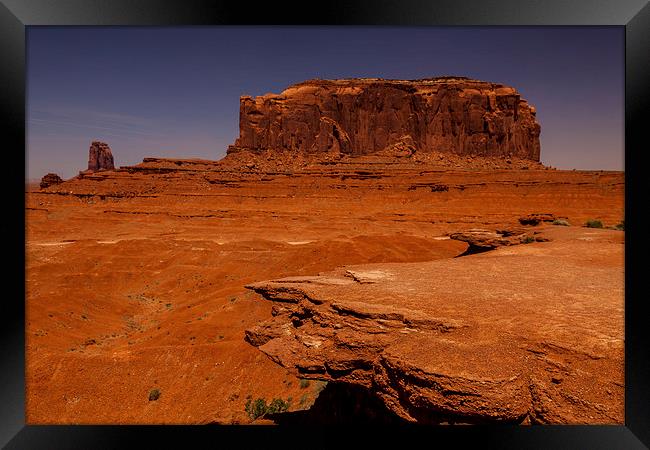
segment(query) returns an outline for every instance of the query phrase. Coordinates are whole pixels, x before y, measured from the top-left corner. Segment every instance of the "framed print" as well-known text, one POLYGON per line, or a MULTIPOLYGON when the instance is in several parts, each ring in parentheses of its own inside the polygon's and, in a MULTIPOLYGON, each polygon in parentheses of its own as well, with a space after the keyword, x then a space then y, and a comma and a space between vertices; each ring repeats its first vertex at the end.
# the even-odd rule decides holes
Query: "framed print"
POLYGON ((2 87, 8 161, 5 175, 9 256, 4 321, 2 444, 10 448, 116 447, 137 437, 160 443, 233 440, 338 442, 338 429, 370 430, 362 440, 419 439, 510 448, 643 448, 648 445, 647 334, 640 282, 639 163, 647 96, 650 9, 645 2, 457 2, 334 2, 317 6, 318 14, 288 4, 248 5, 224 2, 6 1, 0 7, 3 41, 2 87))

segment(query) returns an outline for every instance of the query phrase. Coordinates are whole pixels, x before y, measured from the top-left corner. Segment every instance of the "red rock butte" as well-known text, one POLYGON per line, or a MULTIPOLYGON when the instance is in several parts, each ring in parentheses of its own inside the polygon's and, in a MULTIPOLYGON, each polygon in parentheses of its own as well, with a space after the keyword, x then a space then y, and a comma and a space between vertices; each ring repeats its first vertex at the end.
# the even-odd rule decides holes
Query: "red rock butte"
POLYGON ((105 143, 98 141, 92 141, 89 151, 88 171, 110 170, 114 170, 114 159, 110 147, 105 143))
POLYGON ((513 88, 500 84, 474 80, 462 77, 439 77, 419 80, 388 80, 373 78, 326 80, 311 80, 292 85, 280 94, 268 94, 258 97, 242 96, 240 102, 240 136, 228 150, 228 154, 243 150, 258 152, 270 149, 310 154, 339 153, 355 156, 378 154, 395 151, 453 153, 459 155, 515 157, 535 161, 540 159, 540 126, 536 120, 536 110, 513 88))

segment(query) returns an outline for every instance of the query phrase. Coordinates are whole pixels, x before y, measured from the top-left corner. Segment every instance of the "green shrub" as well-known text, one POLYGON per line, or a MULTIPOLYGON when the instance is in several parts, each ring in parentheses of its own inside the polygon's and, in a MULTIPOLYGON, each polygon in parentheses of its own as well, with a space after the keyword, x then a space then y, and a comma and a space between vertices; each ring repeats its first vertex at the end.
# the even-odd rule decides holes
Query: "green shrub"
POLYGON ((265 399, 259 398, 254 401, 248 399, 245 405, 245 410, 249 417, 254 420, 262 416, 266 413, 267 409, 267 405, 265 399))
POLYGON ((624 224, 624 220, 622 220, 622 221, 614 227, 618 230, 624 231, 625 227, 624 224))
POLYGON ((603 224, 600 220, 590 219, 585 223, 585 225, 586 227, 591 228, 603 228, 603 224))
POLYGON ((289 407, 289 403, 279 398, 274 398, 267 406, 266 400, 262 398, 259 398, 253 401, 249 398, 246 403, 244 408, 249 417, 254 420, 263 417, 268 414, 278 413, 287 411, 289 407))
POLYGON ((521 242, 524 244, 528 244, 534 242, 535 242, 535 238, 527 235, 527 236, 523 237, 521 242))
POLYGON ((305 388, 309 387, 310 383, 310 381, 306 379, 301 379, 299 385, 301 389, 305 389, 305 388))
POLYGON ((288 402, 278 398, 274 398, 270 403, 268 407, 266 412, 267 414, 271 414, 283 412, 287 411, 289 406, 288 402))
POLYGON ((567 220, 563 219, 555 219, 552 223, 553 225, 566 226, 570 226, 570 224, 567 220))
POLYGON ((160 390, 156 388, 151 390, 148 397, 149 401, 153 401, 158 400, 161 394, 160 390))

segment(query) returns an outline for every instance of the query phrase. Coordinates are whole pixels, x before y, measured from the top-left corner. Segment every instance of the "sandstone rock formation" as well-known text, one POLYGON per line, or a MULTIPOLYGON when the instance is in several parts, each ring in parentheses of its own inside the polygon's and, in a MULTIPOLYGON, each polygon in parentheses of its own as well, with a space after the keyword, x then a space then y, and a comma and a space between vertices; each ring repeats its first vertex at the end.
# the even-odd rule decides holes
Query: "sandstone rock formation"
POLYGON ((352 155, 387 154, 399 157, 408 156, 416 152, 438 152, 462 155, 494 156, 539 161, 540 153, 539 135, 540 127, 535 118, 535 108, 527 103, 515 89, 501 84, 473 80, 462 77, 440 77, 417 80, 352 79, 330 80, 311 80, 293 85, 278 95, 270 94, 258 97, 242 96, 240 102, 240 136, 228 150, 229 154, 244 150, 259 153, 269 149, 303 154, 332 155, 352 155))
POLYGON ((470 244, 465 254, 479 253, 485 251, 492 250, 504 246, 516 245, 521 243, 530 242, 536 239, 529 235, 524 230, 512 228, 514 229, 492 231, 480 229, 472 229, 460 232, 450 234, 450 239, 461 241, 470 244))
POLYGON ((557 219, 567 219, 565 218, 556 218, 553 214, 547 213, 533 213, 519 218, 519 222, 523 225, 534 225, 532 226, 538 225, 542 222, 553 222, 557 219))
POLYGON ((42 179, 40 183, 40 189, 44 189, 50 186, 62 183, 63 181, 57 174, 53 173, 47 173, 42 179))
POLYGON ((624 236, 559 227, 549 227, 550 242, 502 248, 478 255, 429 262, 351 266, 316 276, 291 277, 255 283, 246 286, 273 302, 271 318, 246 331, 246 339, 276 362, 302 377, 361 385, 377 395, 391 411, 406 420, 424 423, 620 423, 623 419, 624 373, 623 294, 622 257, 624 236), (586 266, 582 255, 589 253, 596 242, 600 252, 586 266))
POLYGON ((110 147, 105 143, 98 141, 92 141, 89 151, 88 171, 110 170, 114 170, 114 159, 110 147))

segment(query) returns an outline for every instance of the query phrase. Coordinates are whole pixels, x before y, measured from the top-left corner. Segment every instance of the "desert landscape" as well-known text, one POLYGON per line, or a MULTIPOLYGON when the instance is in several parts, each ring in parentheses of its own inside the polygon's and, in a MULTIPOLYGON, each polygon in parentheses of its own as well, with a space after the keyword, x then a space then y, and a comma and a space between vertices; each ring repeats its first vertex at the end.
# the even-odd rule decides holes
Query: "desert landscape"
POLYGON ((26 416, 29 424, 296 424, 300 423, 545 424, 624 424, 624 171, 559 170, 542 164, 536 109, 511 86, 461 77, 439 77, 419 80, 349 79, 304 81, 278 94, 240 98, 239 137, 220 160, 147 157, 140 164, 116 167, 109 142, 90 142, 88 168, 67 181, 52 173, 26 192, 26 416))

